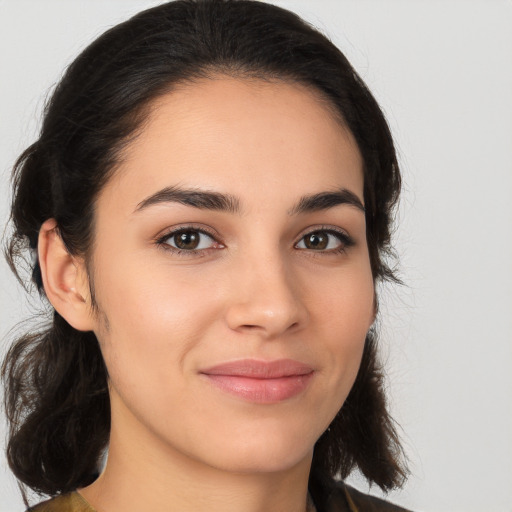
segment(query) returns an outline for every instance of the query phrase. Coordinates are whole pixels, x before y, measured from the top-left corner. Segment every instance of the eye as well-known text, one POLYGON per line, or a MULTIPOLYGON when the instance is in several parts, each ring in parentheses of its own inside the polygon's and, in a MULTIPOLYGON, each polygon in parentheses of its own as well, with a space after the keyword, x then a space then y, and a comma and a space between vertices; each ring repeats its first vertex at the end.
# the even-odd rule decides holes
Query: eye
POLYGON ((335 252, 342 252, 348 247, 354 244, 353 240, 345 233, 332 230, 323 229, 311 232, 302 237, 300 241, 295 245, 299 249, 305 249, 314 251, 335 252))
POLYGON ((158 240, 158 244, 165 246, 169 249, 173 249, 180 252, 186 252, 199 251, 214 248, 217 244, 220 248, 220 244, 209 234, 201 230, 193 228, 182 228, 167 234, 158 240))

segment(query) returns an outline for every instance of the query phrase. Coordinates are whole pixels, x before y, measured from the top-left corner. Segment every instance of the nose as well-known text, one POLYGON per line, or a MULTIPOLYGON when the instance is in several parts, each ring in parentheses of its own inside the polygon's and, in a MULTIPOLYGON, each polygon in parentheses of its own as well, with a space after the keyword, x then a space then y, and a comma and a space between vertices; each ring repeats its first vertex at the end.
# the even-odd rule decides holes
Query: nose
POLYGON ((232 292, 226 314, 227 325, 233 330, 240 332, 250 332, 261 336, 266 339, 274 338, 285 333, 301 329, 308 322, 308 311, 304 299, 299 280, 293 274, 291 267, 279 256, 275 254, 266 258, 257 258, 245 259, 238 267, 237 271, 233 273, 232 292))

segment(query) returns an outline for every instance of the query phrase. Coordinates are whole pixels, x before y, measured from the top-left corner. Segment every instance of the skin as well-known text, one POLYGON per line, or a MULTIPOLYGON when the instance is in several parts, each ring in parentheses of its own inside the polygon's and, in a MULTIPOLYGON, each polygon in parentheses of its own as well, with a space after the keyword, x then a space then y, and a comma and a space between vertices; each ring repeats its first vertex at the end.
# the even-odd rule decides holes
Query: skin
POLYGON ((67 254, 51 219, 41 229, 39 251, 46 293, 56 308, 74 327, 96 332, 109 373, 112 416, 111 441, 107 466, 97 481, 79 492, 100 512, 163 511, 305 511, 307 484, 314 444, 340 409, 356 377, 367 332, 374 318, 374 289, 366 241, 364 212, 349 203, 293 215, 289 212, 302 196, 345 188, 363 201, 362 159, 352 136, 334 117, 315 92, 296 84, 219 77, 183 86, 157 100, 139 136, 126 148, 121 164, 96 201, 95 247, 90 263, 98 311, 92 311, 85 262, 67 254), (310 365, 315 371, 304 392, 276 403, 254 403, 218 390, 199 371, 212 365, 245 358, 268 361, 287 357, 310 365), (240 212, 213 211, 171 202, 160 202, 140 209, 140 203, 163 188, 175 186, 230 194, 238 199, 240 212), (209 231, 214 237, 201 236, 201 249, 178 254, 169 248, 177 239, 168 237, 165 244, 156 242, 174 227, 191 226, 209 231), (319 231, 330 240, 327 250, 305 247, 304 235, 319 231), (351 237, 354 245, 346 246, 326 229, 340 230, 351 237))

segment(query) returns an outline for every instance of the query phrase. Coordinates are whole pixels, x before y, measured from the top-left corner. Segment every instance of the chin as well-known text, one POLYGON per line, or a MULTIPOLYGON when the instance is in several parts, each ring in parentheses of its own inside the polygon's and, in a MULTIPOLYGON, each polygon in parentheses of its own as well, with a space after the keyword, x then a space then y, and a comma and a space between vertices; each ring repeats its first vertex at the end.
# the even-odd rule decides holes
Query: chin
POLYGON ((278 458, 275 453, 271 454, 267 453, 247 454, 243 457, 238 456, 231 459, 226 458, 215 465, 219 468, 229 473, 252 474, 273 474, 288 471, 306 461, 310 463, 313 452, 312 451, 305 454, 299 452, 289 453, 281 453, 282 457, 278 458))
POLYGON ((226 445, 226 439, 219 443, 215 452, 210 455, 215 466, 228 472, 245 473, 274 473, 286 471, 304 462, 311 463, 315 438, 307 442, 308 437, 305 433, 300 439, 285 432, 282 436, 270 435, 262 435, 245 439, 231 439, 230 443, 226 445))

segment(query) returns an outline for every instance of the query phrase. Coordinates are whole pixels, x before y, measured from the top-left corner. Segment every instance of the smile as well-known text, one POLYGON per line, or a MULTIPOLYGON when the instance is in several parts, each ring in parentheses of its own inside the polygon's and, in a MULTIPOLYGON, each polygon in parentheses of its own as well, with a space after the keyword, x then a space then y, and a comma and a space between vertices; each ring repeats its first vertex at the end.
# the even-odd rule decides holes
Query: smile
POLYGON ((254 403, 265 404, 277 403, 291 398, 303 392, 307 387, 314 373, 313 367, 288 359, 277 360, 268 362, 248 359, 226 363, 209 368, 200 372, 209 382, 222 391, 254 403))

